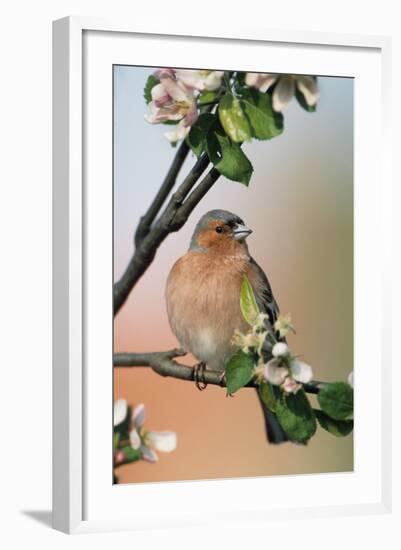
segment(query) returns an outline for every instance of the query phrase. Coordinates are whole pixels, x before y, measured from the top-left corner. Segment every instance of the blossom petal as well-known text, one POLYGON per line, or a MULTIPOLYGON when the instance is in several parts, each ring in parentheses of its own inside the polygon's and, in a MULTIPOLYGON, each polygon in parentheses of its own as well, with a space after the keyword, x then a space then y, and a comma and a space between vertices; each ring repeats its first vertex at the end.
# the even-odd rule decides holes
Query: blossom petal
POLYGON ((183 69, 176 71, 176 76, 177 80, 183 83, 186 87, 194 89, 201 91, 205 89, 205 79, 202 75, 202 71, 194 70, 189 70, 183 69))
POLYGON ((155 451, 154 451, 148 447, 143 445, 140 449, 144 460, 151 463, 155 463, 158 461, 158 457, 155 451))
POLYGON ((184 126, 190 126, 194 124, 198 118, 198 112, 195 101, 194 103, 193 101, 185 117, 184 118, 184 123, 183 121, 184 126))
POLYGON ((160 108, 156 106, 155 102, 151 101, 148 106, 148 113, 145 117, 145 120, 151 124, 156 124, 161 123, 168 120, 180 120, 184 117, 179 111, 178 106, 173 104, 164 106, 160 108))
POLYGON ((246 73, 245 79, 245 83, 249 86, 257 88, 260 91, 264 93, 275 83, 278 77, 278 74, 260 73, 246 73))
POLYGON ((183 102, 188 102, 191 98, 190 92, 186 89, 184 84, 169 77, 167 78, 161 78, 161 83, 167 92, 174 101, 183 102))
POLYGON ((296 83, 298 88, 303 95, 307 104, 311 107, 315 105, 319 98, 319 91, 318 87, 317 82, 313 77, 309 76, 296 76, 296 83))
POLYGON ((127 415, 127 404, 126 400, 122 399, 119 399, 114 402, 114 409, 113 420, 114 426, 116 426, 122 423, 125 419, 127 415))
POLYGON ((278 367, 275 360, 270 360, 265 366, 264 371, 264 375, 267 381, 274 385, 281 385, 289 374, 288 368, 284 367, 278 367))
POLYGON ((274 345, 272 349, 272 353, 273 357, 280 357, 285 355, 288 354, 289 350, 288 345, 283 342, 279 342, 274 345))
POLYGON ((204 82, 204 86, 207 90, 212 91, 216 90, 221 86, 222 80, 224 73, 223 71, 211 71, 207 76, 204 82))
POLYGON ((302 387, 301 384, 297 383, 293 378, 289 377, 287 377, 281 386, 282 390, 286 393, 288 394, 293 393, 293 394, 297 393, 300 388, 302 387))
POLYGON ((291 323, 291 318, 290 314, 284 315, 280 314, 274 324, 274 329, 278 332, 279 332, 281 338, 285 337, 291 329, 295 332, 291 323))
POLYGON ((348 377, 348 382, 351 386, 353 389, 354 385, 354 375, 353 371, 351 371, 348 377))
POLYGON ((141 439, 138 432, 136 428, 132 430, 131 430, 129 435, 130 443, 131 447, 136 450, 138 450, 141 446, 141 439))
POLYGON ((154 101, 151 101, 148 105, 148 112, 144 117, 147 122, 151 124, 157 124, 164 121, 165 119, 161 114, 161 109, 157 107, 154 101))
POLYGON ((273 100, 272 102, 274 110, 279 112, 290 102, 293 97, 295 93, 295 83, 293 77, 285 75, 279 78, 278 82, 273 92, 273 100))
POLYGON ((171 98, 164 86, 161 84, 157 84, 152 88, 151 92, 151 96, 154 103, 156 107, 161 107, 170 102, 171 98))
POLYGON ((265 74, 264 73, 263 78, 260 79, 259 90, 260 92, 264 93, 277 81, 278 75, 274 74, 265 74))
POLYGON ((291 371, 293 378, 299 382, 308 383, 312 380, 313 376, 313 372, 311 366, 301 361, 295 360, 291 364, 291 371))
POLYGON ((256 87, 257 84, 259 79, 259 73, 255 73, 249 72, 245 74, 245 81, 246 85, 254 87, 256 87))
POLYGON ((175 450, 177 445, 177 434, 173 431, 150 431, 147 435, 147 439, 152 446, 158 451, 165 452, 171 452, 175 450))
POLYGON ((134 409, 132 415, 132 421, 136 427, 137 428, 139 428, 143 426, 145 415, 145 408, 144 404, 138 404, 134 409))
POLYGON ((119 450, 115 453, 114 458, 115 464, 121 464, 125 459, 125 453, 121 450, 119 450))
POLYGON ((181 122, 177 124, 172 131, 167 132, 164 134, 166 138, 171 142, 169 143, 175 143, 186 137, 190 130, 190 126, 186 126, 183 121, 179 121, 181 122))
POLYGON ((153 74, 156 78, 160 80, 161 78, 166 77, 175 78, 175 73, 177 72, 173 69, 169 68, 160 68, 162 69, 157 69, 153 74))

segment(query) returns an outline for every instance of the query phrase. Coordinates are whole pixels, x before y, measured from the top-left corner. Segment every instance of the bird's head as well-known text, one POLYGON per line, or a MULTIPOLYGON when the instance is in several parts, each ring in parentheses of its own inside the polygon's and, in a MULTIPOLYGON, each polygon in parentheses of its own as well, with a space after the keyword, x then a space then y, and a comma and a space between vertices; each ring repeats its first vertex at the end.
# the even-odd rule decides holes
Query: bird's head
POLYGON ((197 224, 191 240, 190 250, 204 250, 211 251, 222 254, 234 254, 247 252, 247 246, 244 240, 253 232, 244 223, 240 217, 230 212, 223 210, 212 210, 203 215, 197 224))

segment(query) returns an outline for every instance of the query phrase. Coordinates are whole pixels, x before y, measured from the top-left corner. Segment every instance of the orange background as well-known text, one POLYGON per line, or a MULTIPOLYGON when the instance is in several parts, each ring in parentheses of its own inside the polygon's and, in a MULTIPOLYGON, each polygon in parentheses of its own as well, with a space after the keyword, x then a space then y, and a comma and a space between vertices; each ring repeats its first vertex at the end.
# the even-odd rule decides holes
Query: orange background
MULTIPOLYGON (((201 215, 211 208, 223 208, 238 213, 254 231, 248 241, 251 253, 266 272, 282 312, 291 312, 297 333, 288 339, 292 350, 313 366, 315 378, 328 381, 345 380, 353 366, 353 92, 353 81, 349 79, 324 77, 319 79, 321 96, 316 113, 305 113, 294 100, 285 112, 285 130, 283 135, 270 141, 246 143, 244 148, 255 169, 249 188, 221 178, 197 207, 182 230, 169 236, 160 248, 153 263, 134 289, 115 319, 115 352, 167 350, 178 345, 168 325, 164 301, 164 287, 167 275, 175 260, 186 252, 194 226, 201 215)), ((225 390, 210 386, 200 393, 192 383, 160 377, 148 368, 118 369, 114 370, 114 398, 124 397, 131 404, 144 403, 146 408, 146 428, 153 430, 171 429, 177 432, 178 448, 170 454, 159 453, 159 462, 155 464, 140 462, 120 467, 117 475, 121 483, 348 471, 353 469, 353 436, 338 439, 320 429, 306 447, 289 444, 278 446, 268 445, 265 439, 262 415, 254 390, 244 389, 232 398, 225 398, 225 390)), ((116 279, 121 275, 132 253, 133 234, 140 215, 144 213, 158 188, 175 152, 163 136, 166 127, 148 125, 143 118, 145 107, 142 95, 143 85, 151 69, 131 67, 115 67, 114 212, 114 262, 116 279)), ((191 155, 183 167, 182 178, 195 161, 191 155)), ((192 365, 195 361, 188 357, 181 360, 192 365)))

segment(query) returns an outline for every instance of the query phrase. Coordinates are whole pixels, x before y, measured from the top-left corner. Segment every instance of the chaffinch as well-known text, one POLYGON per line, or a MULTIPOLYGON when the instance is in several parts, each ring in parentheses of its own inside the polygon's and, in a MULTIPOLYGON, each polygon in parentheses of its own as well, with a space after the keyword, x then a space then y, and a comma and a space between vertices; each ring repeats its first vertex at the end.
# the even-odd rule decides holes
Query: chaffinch
MULTIPOLYGON (((171 328, 183 349, 193 354, 198 360, 212 369, 224 372, 226 362, 235 351, 232 340, 235 329, 245 332, 249 329, 240 309, 240 291, 244 274, 248 277, 252 285, 259 308, 268 315, 270 324, 274 323, 279 311, 266 275, 249 253, 246 239, 252 232, 236 214, 223 210, 212 210, 202 216, 195 228, 188 252, 175 263, 168 277, 166 289, 166 299, 168 316, 171 328)), ((260 400, 263 410, 268 440, 274 444, 289 440, 273 414, 260 400)))

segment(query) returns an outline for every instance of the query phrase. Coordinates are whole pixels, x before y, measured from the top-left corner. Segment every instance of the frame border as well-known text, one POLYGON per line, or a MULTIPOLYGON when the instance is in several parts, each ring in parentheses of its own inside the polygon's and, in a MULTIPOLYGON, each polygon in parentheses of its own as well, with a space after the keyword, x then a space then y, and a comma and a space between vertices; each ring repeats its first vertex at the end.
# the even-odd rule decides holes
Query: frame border
MULTIPOLYGON (((131 528, 126 524, 101 525, 83 519, 84 500, 84 403, 83 388, 84 384, 83 283, 84 250, 83 243, 83 167, 82 134, 83 130, 82 87, 82 37, 84 31, 93 31, 163 35, 168 34, 159 26, 138 21, 134 23, 86 17, 66 17, 53 22, 53 269, 53 514, 53 528, 68 533, 131 528)), ((390 137, 391 89, 391 37, 251 28, 241 28, 228 31, 212 29, 206 37, 199 28, 192 28, 189 36, 169 24, 171 36, 274 42, 309 45, 329 45, 350 48, 374 48, 380 50, 382 61, 382 179, 391 179, 389 141, 390 137)), ((391 397, 388 390, 383 390, 382 451, 382 503, 374 511, 391 512, 391 397)), ((391 389, 391 350, 388 331, 382 337, 383 367, 388 385, 391 389)), ((387 278, 382 281, 382 303, 387 319, 391 310, 391 274, 388 268, 387 278)), ((385 257, 388 265, 391 254, 391 243, 383 243, 385 257)), ((383 216, 383 222, 391 235, 391 219, 383 216)), ((340 515, 337 509, 322 511, 323 515, 340 515)), ((372 513, 372 504, 362 508, 361 513, 372 513)), ((383 207, 390 213, 391 196, 383 207)), ((345 506, 342 514, 348 514, 345 506)))

